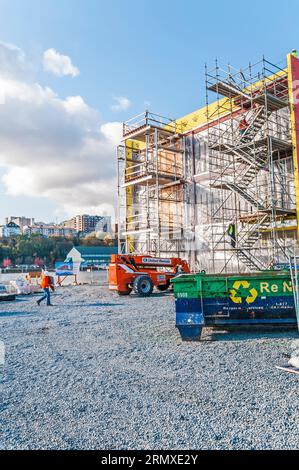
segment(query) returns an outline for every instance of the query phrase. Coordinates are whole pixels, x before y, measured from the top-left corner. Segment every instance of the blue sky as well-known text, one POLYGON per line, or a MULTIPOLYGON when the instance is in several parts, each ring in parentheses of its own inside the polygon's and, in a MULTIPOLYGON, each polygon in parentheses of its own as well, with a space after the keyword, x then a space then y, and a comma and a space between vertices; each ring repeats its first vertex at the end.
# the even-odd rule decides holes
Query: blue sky
MULTIPOLYGON (((62 100, 69 96, 81 96, 88 106, 98 111, 99 123, 120 122, 142 111, 148 105, 151 111, 175 118, 184 115, 203 105, 205 100, 204 81, 204 63, 212 64, 216 56, 223 63, 229 62, 236 67, 246 66, 249 61, 257 61, 264 55, 275 64, 285 59, 286 53, 294 47, 299 47, 299 34, 295 19, 298 4, 294 1, 285 1, 283 5, 268 1, 253 1, 243 4, 238 1, 214 2, 154 0, 150 2, 131 0, 126 1, 78 0, 0 0, 0 40, 22 49, 31 65, 32 82, 37 82, 43 87, 50 87, 62 100), (73 64, 80 69, 80 75, 76 77, 67 76, 59 77, 44 71, 40 61, 43 52, 52 48, 62 54, 69 56, 73 64), (126 97, 132 105, 118 113, 111 109, 115 97, 126 97)), ((0 183, 0 223, 4 216, 12 214, 33 216, 47 221, 68 216, 72 209, 69 202, 67 211, 60 203, 59 196, 52 198, 49 191, 27 195, 24 189, 23 194, 7 195, 7 187, 0 183)), ((0 176, 7 172, 7 163, 1 167, 0 176)), ((105 155, 100 163, 105 166, 105 155)), ((74 204, 74 212, 80 209, 74 204)))

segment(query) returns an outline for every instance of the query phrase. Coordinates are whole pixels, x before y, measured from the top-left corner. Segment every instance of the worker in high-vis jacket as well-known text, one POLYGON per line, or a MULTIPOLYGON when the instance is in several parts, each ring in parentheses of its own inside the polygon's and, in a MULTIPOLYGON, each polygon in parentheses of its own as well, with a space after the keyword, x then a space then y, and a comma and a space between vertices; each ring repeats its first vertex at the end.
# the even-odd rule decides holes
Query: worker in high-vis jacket
POLYGON ((176 276, 180 275, 184 273, 184 271, 182 266, 178 264, 175 268, 175 272, 176 276))
POLYGON ((298 53, 296 49, 293 49, 291 53, 291 55, 297 58, 298 58, 298 53))
POLYGON ((242 137, 243 135, 246 131, 248 127, 248 123, 245 116, 243 116, 239 123, 239 132, 242 137))
POLYGON ((46 300, 46 305, 48 306, 52 306, 51 301, 50 289, 54 291, 54 287, 52 278, 49 273, 50 272, 44 271, 43 270, 41 281, 41 288, 42 288, 44 292, 44 296, 40 298, 37 302, 38 306, 40 306, 41 302, 45 300, 46 300))
POLYGON ((234 223, 230 223, 228 229, 227 234, 228 232, 229 237, 230 237, 232 249, 236 247, 236 224, 234 223))

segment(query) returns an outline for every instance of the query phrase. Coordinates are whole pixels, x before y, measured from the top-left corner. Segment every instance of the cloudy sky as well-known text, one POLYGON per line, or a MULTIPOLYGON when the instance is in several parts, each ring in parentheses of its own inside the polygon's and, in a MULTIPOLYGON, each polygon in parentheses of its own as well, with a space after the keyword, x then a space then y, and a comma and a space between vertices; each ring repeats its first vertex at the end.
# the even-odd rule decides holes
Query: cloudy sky
POLYGON ((109 0, 0 0, 0 224, 6 215, 26 215, 45 221, 60 220, 78 213, 112 213, 116 202, 115 159, 116 149, 121 137, 121 122, 146 109, 171 117, 179 117, 204 104, 204 63, 211 64, 216 55, 224 64, 228 61, 238 67, 246 65, 249 60, 256 61, 264 54, 273 62, 282 64, 286 53, 294 47, 299 47, 299 33, 291 27, 296 1, 286 1, 279 15, 268 8, 274 3, 253 1, 241 16, 238 1, 221 2, 203 7, 197 0, 168 0, 147 2, 142 0, 109 0), (248 27, 254 24, 254 31, 248 27))

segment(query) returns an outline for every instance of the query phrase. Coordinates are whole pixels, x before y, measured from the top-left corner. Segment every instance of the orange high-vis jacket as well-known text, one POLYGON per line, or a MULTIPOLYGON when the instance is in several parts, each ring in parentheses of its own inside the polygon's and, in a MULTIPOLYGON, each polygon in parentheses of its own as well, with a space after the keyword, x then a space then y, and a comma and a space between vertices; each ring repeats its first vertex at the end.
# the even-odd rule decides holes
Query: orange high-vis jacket
POLYGON ((245 118, 244 118, 240 121, 239 125, 239 129, 242 130, 247 128, 248 126, 248 124, 245 118))
POLYGON ((41 282, 41 288, 46 289, 44 288, 49 288, 51 285, 51 280, 49 276, 44 276, 43 274, 41 282))

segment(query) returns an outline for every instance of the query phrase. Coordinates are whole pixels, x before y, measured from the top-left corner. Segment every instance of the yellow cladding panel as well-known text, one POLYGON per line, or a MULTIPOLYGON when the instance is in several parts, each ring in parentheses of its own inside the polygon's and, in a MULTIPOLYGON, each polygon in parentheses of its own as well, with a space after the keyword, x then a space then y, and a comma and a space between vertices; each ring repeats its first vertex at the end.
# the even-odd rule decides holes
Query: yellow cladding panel
MULTIPOLYGON (((200 126, 208 122, 207 116, 209 115, 209 119, 215 119, 220 116, 227 113, 231 110, 231 106, 229 98, 224 98, 220 100, 215 102, 214 102, 207 107, 204 107, 175 121, 178 127, 182 126, 182 132, 187 132, 200 126)), ((236 105, 233 109, 237 109, 236 105)))
MULTIPOLYGON (((137 141, 131 140, 126 140, 125 142, 126 154, 126 170, 132 166, 133 151, 139 149, 142 145, 141 146, 142 143, 137 141)), ((126 209, 127 219, 131 219, 133 215, 133 186, 129 186, 125 188, 126 192, 126 209)), ((133 242, 134 241, 132 236, 128 237, 129 246, 132 248, 133 242)))
MULTIPOLYGON (((293 80, 296 80, 299 73, 295 74, 295 66, 293 70, 292 58, 292 54, 287 54, 288 72, 289 98, 290 99, 291 111, 291 124, 292 134, 293 154, 294 174, 295 196, 296 200, 297 222, 297 237, 299 238, 299 184, 298 162, 299 156, 299 151, 297 143, 297 137, 298 131, 296 123, 296 113, 294 100, 293 89, 293 80)), ((298 104, 297 106, 297 115, 298 113, 298 104)))

